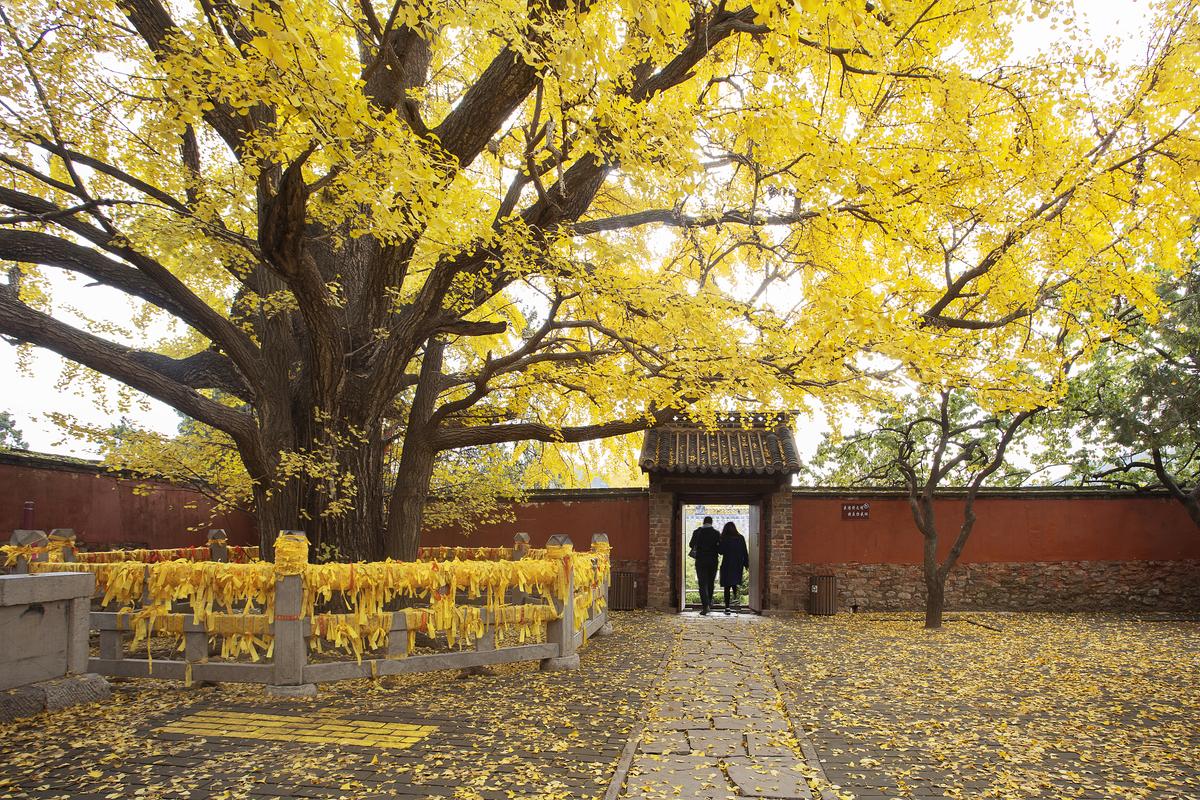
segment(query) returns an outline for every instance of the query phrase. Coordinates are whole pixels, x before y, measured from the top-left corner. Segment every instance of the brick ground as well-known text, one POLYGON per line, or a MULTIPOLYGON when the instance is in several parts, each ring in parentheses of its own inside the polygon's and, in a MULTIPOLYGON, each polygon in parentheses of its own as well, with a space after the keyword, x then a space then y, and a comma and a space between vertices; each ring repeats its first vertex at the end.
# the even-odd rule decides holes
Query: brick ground
MULTIPOLYGON (((1048 798, 1196 800, 1200 792, 1200 625, 1195 619, 1090 615, 956 614, 942 633, 925 633, 916 615, 854 615, 772 618, 751 626, 762 660, 760 678, 777 672, 791 730, 815 745, 826 774, 845 798, 1048 798)), ((269 700, 254 686, 187 690, 171 682, 133 681, 116 684, 112 704, 47 714, 0 729, 0 796, 26 798, 267 798, 274 797, 595 798, 603 795, 641 706, 651 695, 676 704, 663 662, 682 624, 677 615, 617 614, 615 636, 590 642, 577 673, 541 674, 533 664, 502 667, 494 677, 416 676, 328 685, 317 702, 269 700), (339 720, 390 722, 391 736, 404 738, 399 722, 423 727, 408 747, 378 747, 157 733, 163 727, 192 724, 203 711, 229 711, 216 725, 295 714, 290 730, 318 729, 339 720)), ((729 758, 676 737, 700 770, 729 758)), ((703 645, 704 622, 690 621, 687 639, 703 645)), ((675 749, 665 734, 652 743, 664 755, 675 749)), ((747 734, 746 747, 764 745, 747 734)))
POLYGON ((1200 624, 1193 618, 1099 615, 957 614, 941 633, 924 632, 917 615, 841 615, 831 618, 778 618, 756 628, 773 654, 794 726, 815 744, 829 779, 860 800, 887 798, 1051 798, 1190 800, 1200 797, 1200 624))
POLYGON ((267 699, 257 687, 229 685, 189 690, 174 682, 143 680, 114 683, 114 700, 110 704, 43 715, 0 729, 0 798, 225 798, 316 797, 587 798, 603 796, 645 697, 650 694, 677 631, 677 618, 634 612, 614 615, 615 636, 591 641, 583 651, 580 671, 539 674, 536 663, 498 667, 496 675, 459 678, 456 672, 327 684, 316 702, 267 699), (294 742, 156 732, 163 727, 188 723, 202 711, 232 711, 255 715, 299 715, 298 726, 339 719, 437 726, 405 748, 294 742))

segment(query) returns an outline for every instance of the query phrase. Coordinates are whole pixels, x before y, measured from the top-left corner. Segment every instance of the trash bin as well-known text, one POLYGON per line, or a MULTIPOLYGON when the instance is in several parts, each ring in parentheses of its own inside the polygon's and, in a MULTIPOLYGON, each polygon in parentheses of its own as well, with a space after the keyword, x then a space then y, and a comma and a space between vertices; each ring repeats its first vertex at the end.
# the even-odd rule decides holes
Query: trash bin
POLYGON ((609 589, 608 607, 612 610, 630 610, 636 608, 637 602, 637 584, 638 572, 628 572, 612 571, 611 576, 611 581, 609 589))
POLYGON ((811 575, 809 583, 808 613, 812 615, 835 615, 837 608, 837 600, 836 577, 832 575, 811 575))

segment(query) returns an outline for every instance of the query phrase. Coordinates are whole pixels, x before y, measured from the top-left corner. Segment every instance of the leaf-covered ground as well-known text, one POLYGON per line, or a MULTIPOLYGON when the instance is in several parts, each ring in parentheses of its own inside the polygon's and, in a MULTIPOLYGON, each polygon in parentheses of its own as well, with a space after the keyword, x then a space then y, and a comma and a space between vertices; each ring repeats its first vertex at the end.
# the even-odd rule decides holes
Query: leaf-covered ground
POLYGON ((774 620, 758 629, 778 664, 793 722, 815 742, 829 779, 857 798, 1172 798, 1194 800, 1200 796, 1200 622, 1193 618, 1010 614, 958 614, 941 633, 926 633, 915 615, 845 615, 774 620))
POLYGON ((264 697, 260 687, 232 685, 188 690, 177 682, 142 680, 115 683, 112 703, 47 714, 0 728, 0 797, 75 798, 417 797, 484 798, 589 798, 603 795, 646 697, 650 695, 679 628, 675 617, 638 613, 614 614, 615 636, 589 641, 576 672, 539 673, 536 663, 496 667, 496 675, 462 678, 455 672, 325 684, 317 701, 284 701, 264 697), (405 749, 227 737, 201 737, 155 731, 167 725, 185 723, 214 710, 341 720, 403 722, 438 728, 405 749))
MULTIPOLYGON (((257 687, 230 685, 190 690, 170 681, 117 682, 113 702, 0 726, 0 797, 107 798, 311 797, 592 798, 603 796, 637 716, 664 678, 664 660, 681 630, 676 615, 616 614, 616 635, 589 643, 578 672, 545 674, 531 664, 499 667, 495 676, 462 678, 453 673, 327 684, 316 702, 268 700, 257 687), (407 723, 424 727, 410 746, 357 746, 316 742, 163 733, 230 710, 243 715, 298 715, 304 724, 332 721, 407 723)), ((775 667, 796 732, 813 741, 839 796, 860 798, 1053 798, 1193 800, 1200 797, 1200 621, 1151 617, 957 614, 942 633, 925 633, 915 615, 768 618, 753 629, 768 655, 762 674, 775 667)))

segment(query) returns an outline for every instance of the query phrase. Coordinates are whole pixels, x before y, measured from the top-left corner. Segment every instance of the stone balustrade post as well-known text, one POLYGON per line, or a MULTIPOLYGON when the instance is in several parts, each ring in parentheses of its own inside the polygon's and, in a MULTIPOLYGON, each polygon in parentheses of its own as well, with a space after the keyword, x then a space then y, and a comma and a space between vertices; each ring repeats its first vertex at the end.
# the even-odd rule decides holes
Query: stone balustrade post
POLYGON ((50 541, 61 546, 60 553, 61 560, 64 562, 76 562, 76 534, 74 529, 68 528, 57 528, 50 531, 49 538, 50 541))
MULTIPOLYGON (((512 560, 517 561, 522 560, 528 557, 530 549, 530 535, 525 532, 518 532, 514 534, 512 560)), ((505 603, 521 606, 529 601, 528 594, 519 589, 511 588, 506 592, 505 603)))
MULTIPOLYGON (((485 612, 486 625, 483 633, 476 640, 474 649, 478 652, 496 651, 496 632, 495 621, 491 616, 491 612, 485 612)), ((473 665, 462 670, 462 675, 494 675, 495 671, 488 665, 473 665)))
POLYGON ((556 645, 557 655, 543 659, 539 667, 544 671, 573 670, 579 667, 579 658, 576 645, 576 629, 574 617, 574 578, 571 554, 573 547, 570 537, 565 534, 553 534, 547 542, 547 558, 561 558, 566 580, 566 589, 565 598, 552 597, 551 601, 560 612, 559 618, 547 623, 547 642, 556 645))
POLYGON ((207 536, 207 543, 210 553, 209 557, 210 561, 222 563, 229 563, 228 537, 225 530, 221 529, 209 529, 207 536))
POLYGON ((610 590, 611 576, 611 547, 608 535, 602 532, 593 534, 591 542, 592 551, 602 550, 604 558, 608 560, 609 567, 604 578, 599 581, 595 591, 604 604, 601 613, 605 620, 601 627, 596 630, 593 636, 600 637, 609 635, 613 632, 612 624, 609 618, 608 599, 610 590))
POLYGON ((530 549, 530 535, 526 532, 518 532, 514 534, 513 553, 512 560, 520 560, 528 556, 530 549))
POLYGON ((406 614, 403 609, 397 609, 393 614, 392 625, 387 639, 386 650, 386 657, 390 659, 397 659, 407 657, 409 653, 409 639, 406 614))
POLYGON ((18 529, 13 532, 9 544, 19 547, 26 547, 39 548, 42 552, 34 553, 32 557, 18 556, 13 572, 17 574, 28 574, 30 562, 43 562, 48 560, 48 553, 46 549, 48 545, 48 538, 45 532, 40 530, 18 529))
POLYGON ((303 616, 303 569, 307 562, 307 541, 303 531, 281 531, 275 543, 275 568, 276 572, 274 620, 273 671, 272 683, 266 686, 266 694, 283 697, 316 697, 316 686, 303 680, 304 668, 307 662, 306 641, 304 633, 305 620, 303 616))

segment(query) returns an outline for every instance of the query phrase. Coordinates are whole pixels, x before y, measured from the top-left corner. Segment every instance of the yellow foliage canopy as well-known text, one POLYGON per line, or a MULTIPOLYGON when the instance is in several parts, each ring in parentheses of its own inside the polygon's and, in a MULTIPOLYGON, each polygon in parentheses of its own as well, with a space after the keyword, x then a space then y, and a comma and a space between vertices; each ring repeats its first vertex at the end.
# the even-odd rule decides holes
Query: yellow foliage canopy
POLYGON ((1113 63, 1101 45, 1070 34, 1045 53, 1017 57, 1011 47, 1013 27, 1036 18, 1074 32, 1070 6, 1016 1, 751 3, 490 0, 460 5, 402 0, 378 14, 370 2, 234 0, 226 4, 39 0, 5 6, 0 54, 0 171, 4 178, 0 257, 19 265, 0 301, 0 332, 53 350, 165 401, 229 437, 244 464, 264 526, 322 528, 363 552, 353 529, 390 530, 392 553, 424 501, 436 452, 522 441, 571 442, 637 431, 665 412, 687 407, 704 419, 736 403, 799 408, 813 396, 836 400, 863 390, 856 379, 897 369, 931 384, 972 385, 1012 408, 1053 401, 1066 340, 1087 345, 1116 331, 1125 308, 1155 314, 1152 270, 1182 270, 1181 249, 1197 208, 1196 100, 1190 88, 1200 52, 1195 3, 1161 0, 1150 9, 1147 56, 1137 64, 1113 63), (168 315, 182 324, 153 350, 128 351, 123 331, 56 320, 44 269, 66 269, 150 304, 133 329, 168 315), (386 445, 403 449, 392 497, 380 483, 386 445))

